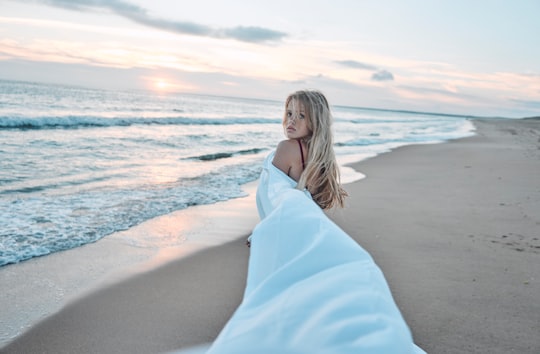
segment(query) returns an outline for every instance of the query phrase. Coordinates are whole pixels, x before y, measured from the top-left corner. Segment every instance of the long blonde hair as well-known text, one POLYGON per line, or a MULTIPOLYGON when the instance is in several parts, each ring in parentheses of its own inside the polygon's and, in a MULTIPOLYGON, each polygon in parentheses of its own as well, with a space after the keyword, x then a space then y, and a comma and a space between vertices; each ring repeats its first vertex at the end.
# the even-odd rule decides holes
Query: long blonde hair
POLYGON ((304 90, 295 92, 288 96, 285 102, 285 112, 283 120, 284 127, 287 122, 287 108, 290 102, 293 107, 301 103, 304 107, 306 118, 307 127, 312 134, 304 139, 308 148, 307 162, 298 182, 297 188, 302 189, 307 188, 310 192, 315 202, 323 209, 327 209, 337 206, 343 207, 345 198, 348 194, 341 188, 340 179, 339 168, 337 164, 333 147, 332 122, 332 116, 328 102, 324 95, 320 92, 315 90, 304 90))

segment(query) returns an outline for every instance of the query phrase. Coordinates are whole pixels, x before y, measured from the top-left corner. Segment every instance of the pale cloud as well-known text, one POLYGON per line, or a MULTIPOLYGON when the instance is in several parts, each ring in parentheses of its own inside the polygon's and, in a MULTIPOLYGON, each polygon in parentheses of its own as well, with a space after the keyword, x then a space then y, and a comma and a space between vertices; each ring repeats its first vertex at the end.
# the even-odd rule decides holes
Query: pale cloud
POLYGON ((184 36, 180 39, 169 32, 149 31, 134 29, 92 26, 75 23, 27 18, 8 18, 0 16, 0 23, 33 27, 37 35, 48 28, 66 30, 70 33, 80 32, 86 35, 92 35, 91 40, 80 42, 77 38, 39 39, 39 35, 30 39, 21 37, 9 46, 0 47, 0 52, 9 52, 9 57, 38 61, 81 62, 98 65, 108 65, 119 68, 138 67, 152 67, 173 68, 190 71, 217 71, 240 75, 269 77, 274 75, 279 76, 288 76, 290 64, 284 58, 282 47, 291 47, 287 43, 277 46, 260 46, 240 41, 223 41, 209 37, 184 36))
MULTIPOLYGON (((380 69, 377 66, 357 61, 353 60, 336 60, 334 62, 344 67, 355 69, 376 71, 372 73, 371 78, 372 81, 394 81, 394 75, 390 72, 388 70, 380 69)), ((348 73, 347 75, 351 76, 348 73)))
MULTIPOLYGON (((190 92, 281 99, 281 95, 300 88, 318 88, 328 93, 334 103, 381 108, 447 111, 467 113, 473 110, 489 112, 498 111, 501 103, 508 102, 508 107, 537 110, 540 92, 540 77, 534 73, 485 72, 473 71, 451 63, 412 59, 406 56, 378 54, 352 42, 329 41, 285 37, 276 45, 255 45, 247 40, 221 40, 232 34, 208 35, 203 31, 198 35, 178 36, 174 30, 151 30, 147 27, 131 26, 120 20, 115 28, 108 17, 106 25, 92 26, 71 16, 65 21, 0 16, 4 40, 0 38, 0 71, 4 73, 2 77, 16 77, 11 74, 18 69, 25 78, 30 67, 53 68, 59 75, 53 76, 52 69, 31 71, 36 79, 58 80, 62 77, 70 82, 76 76, 82 80, 83 73, 90 76, 87 80, 94 85, 122 85, 140 88, 141 79, 147 86, 163 80, 169 88, 190 92), (6 70, 9 59, 23 59, 25 65, 16 66, 11 62, 6 70), (26 30, 20 36, 16 31, 17 26, 26 30), (58 37, 46 33, 61 33, 58 37)), ((115 13, 109 6, 121 4, 130 5, 126 2, 48 1, 64 8, 71 6, 76 11, 115 13)), ((138 13, 136 8, 121 11, 138 13)), ((142 9, 142 16, 152 17, 142 9)), ((203 26, 192 31, 205 30, 203 26)))
POLYGON ((408 72, 407 75, 400 76, 400 81, 419 87, 436 88, 444 88, 455 93, 460 92, 472 92, 479 96, 491 97, 497 100, 502 100, 514 95, 518 95, 530 98, 537 97, 540 92, 540 83, 539 76, 528 74, 520 74, 505 72, 496 72, 478 73, 459 70, 448 65, 445 69, 430 70, 430 71, 418 69, 408 72))
MULTIPOLYGON (((358 75, 351 75, 351 69, 343 66, 329 68, 328 63, 335 54, 331 43, 306 46, 304 51, 299 53, 292 51, 298 43, 286 41, 280 47, 252 46, 248 43, 237 42, 233 45, 208 38, 186 38, 194 49, 186 53, 178 46, 171 45, 168 39, 158 44, 151 41, 132 42, 113 37, 106 41, 94 43, 73 42, 58 40, 34 40, 28 43, 8 39, 0 40, 0 58, 19 58, 35 61, 84 64, 121 69, 140 68, 178 71, 180 77, 184 77, 186 72, 194 73, 176 85, 187 91, 204 93, 205 89, 219 95, 218 88, 229 94, 240 94, 248 85, 261 87, 261 97, 270 89, 278 91, 306 88, 325 88, 331 93, 343 100, 350 96, 349 103, 356 97, 360 104, 367 106, 388 107, 397 108, 400 103, 412 106, 414 101, 458 105, 465 107, 478 106, 487 107, 512 98, 534 101, 540 91, 540 82, 535 74, 492 73, 478 73, 463 71, 445 63, 419 62, 392 59, 391 71, 398 73, 400 87, 387 86, 385 81, 371 80, 369 71, 357 70, 358 75), (219 74, 202 75, 206 72, 219 74), (367 97, 371 100, 363 102, 367 97)), ((379 61, 384 64, 391 62, 380 56, 379 61)), ((415 109, 430 109, 420 105, 415 109)), ((251 93, 256 89, 246 89, 251 93)), ((342 49, 344 54, 351 54, 342 49)))
POLYGON ((0 53, 7 58, 17 58, 34 61, 45 61, 63 63, 81 63, 98 66, 105 66, 117 68, 145 67, 152 68, 169 68, 188 71, 210 71, 219 69, 203 58, 182 53, 177 48, 154 47, 150 51, 148 46, 125 43, 111 40, 97 43, 86 43, 57 40, 48 40, 38 39, 27 43, 5 39, 0 41, 0 53))
POLYGON ((386 70, 382 70, 375 72, 371 77, 372 80, 377 81, 393 81, 394 79, 394 77, 392 73, 386 70))
POLYGON ((155 32, 139 30, 131 28, 120 28, 101 25, 99 26, 82 24, 66 21, 60 21, 31 18, 9 17, 0 16, 0 23, 10 24, 14 25, 31 26, 41 28, 45 30, 50 28, 84 32, 110 36, 117 36, 148 39, 155 39, 156 37, 155 32))
POLYGON ((175 33, 206 37, 229 39, 253 43, 278 42, 288 35, 283 32, 257 26, 238 26, 230 28, 216 28, 202 24, 186 21, 174 21, 151 16, 147 9, 126 1, 118 0, 97 1, 95 0, 33 0, 30 2, 39 3, 71 10, 84 12, 89 11, 107 11, 128 19, 139 24, 157 29, 175 33))
POLYGON ((6 57, 11 58, 17 58, 35 61, 44 61, 68 63, 87 63, 88 61, 84 56, 84 45, 76 45, 71 48, 67 48, 63 45, 59 45, 57 41, 39 40, 33 41, 33 43, 29 45, 23 45, 17 41, 4 39, 0 41, 0 53, 6 57))
POLYGON ((369 64, 353 60, 336 60, 334 62, 342 66, 355 69, 370 70, 379 70, 376 66, 369 64))

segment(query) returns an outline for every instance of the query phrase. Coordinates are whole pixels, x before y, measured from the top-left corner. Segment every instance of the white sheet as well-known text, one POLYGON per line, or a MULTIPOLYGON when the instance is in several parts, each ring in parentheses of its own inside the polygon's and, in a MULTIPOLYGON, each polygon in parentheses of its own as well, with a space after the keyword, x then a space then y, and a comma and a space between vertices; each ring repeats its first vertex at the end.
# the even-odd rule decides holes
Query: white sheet
POLYGON ((385 353, 425 353, 414 344, 410 332, 395 303, 382 273, 369 254, 328 218, 312 200, 308 192, 295 189, 296 182, 272 165, 273 152, 265 161, 257 194, 257 206, 262 219, 252 234, 247 284, 243 300, 241 304, 210 348, 207 354, 228 353, 385 353))

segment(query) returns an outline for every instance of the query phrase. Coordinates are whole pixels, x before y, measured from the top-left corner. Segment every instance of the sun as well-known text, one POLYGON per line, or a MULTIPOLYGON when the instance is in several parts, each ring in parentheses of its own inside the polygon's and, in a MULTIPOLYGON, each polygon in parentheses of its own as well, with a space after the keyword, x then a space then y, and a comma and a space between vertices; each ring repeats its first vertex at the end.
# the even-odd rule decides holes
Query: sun
POLYGON ((145 81, 146 88, 154 92, 159 93, 167 93, 188 91, 192 91, 196 88, 192 85, 177 81, 173 78, 169 78, 165 76, 149 76, 141 78, 145 81))
POLYGON ((157 79, 154 83, 155 88, 160 91, 166 91, 170 89, 171 88, 171 84, 167 81, 164 79, 157 79))

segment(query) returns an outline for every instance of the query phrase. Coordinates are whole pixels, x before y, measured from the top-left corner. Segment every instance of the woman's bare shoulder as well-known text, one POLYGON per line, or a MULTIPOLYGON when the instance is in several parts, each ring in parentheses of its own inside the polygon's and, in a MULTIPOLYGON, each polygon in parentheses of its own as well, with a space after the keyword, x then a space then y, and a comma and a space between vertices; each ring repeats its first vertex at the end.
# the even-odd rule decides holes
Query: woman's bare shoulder
POLYGON ((291 153, 295 152, 298 148, 298 141, 295 139, 286 139, 288 140, 283 140, 279 142, 276 149, 276 154, 279 150, 282 153, 291 153))
POLYGON ((281 170, 288 175, 290 175, 290 171, 292 167, 296 164, 299 157, 299 150, 298 143, 295 139, 290 139, 281 141, 277 146, 274 157, 273 161, 273 165, 281 170))
POLYGON ((274 163, 276 166, 276 162, 288 162, 288 163, 292 162, 294 158, 295 148, 299 149, 295 140, 288 140, 284 140, 280 142, 277 146, 274 157, 274 163))

